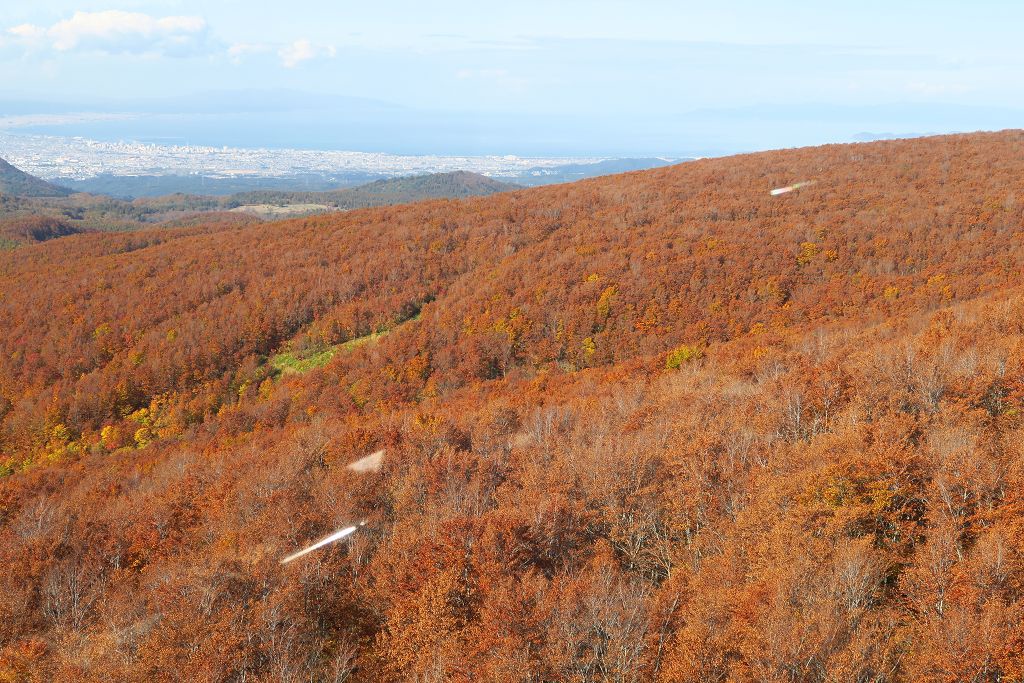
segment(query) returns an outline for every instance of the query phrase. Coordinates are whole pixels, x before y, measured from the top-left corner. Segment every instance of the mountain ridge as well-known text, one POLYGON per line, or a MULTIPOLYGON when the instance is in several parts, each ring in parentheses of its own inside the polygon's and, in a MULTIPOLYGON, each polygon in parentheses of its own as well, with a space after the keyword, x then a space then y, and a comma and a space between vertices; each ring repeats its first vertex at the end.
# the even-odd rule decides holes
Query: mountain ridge
POLYGON ((384 179, 359 186, 323 192, 302 192, 262 191, 241 193, 225 197, 202 195, 175 194, 129 201, 106 196, 78 193, 68 196, 20 196, 6 195, 0 203, 0 233, 6 240, 4 247, 87 231, 124 231, 144 229, 161 225, 168 227, 226 220, 236 223, 265 218, 270 219, 293 215, 303 215, 376 206, 386 206, 440 198, 464 198, 517 190, 522 187, 469 172, 455 172, 384 179))
POLYGON ((0 193, 23 197, 37 198, 42 197, 63 197, 72 194, 71 190, 50 183, 18 169, 3 159, 0 159, 0 193))
POLYGON ((316 192, 290 192, 258 191, 239 193, 228 196, 227 204, 291 202, 298 203, 324 203, 340 209, 353 208, 364 208, 378 205, 443 198, 459 198, 490 195, 495 193, 522 189, 521 185, 503 181, 469 171, 448 172, 379 179, 356 187, 316 192))

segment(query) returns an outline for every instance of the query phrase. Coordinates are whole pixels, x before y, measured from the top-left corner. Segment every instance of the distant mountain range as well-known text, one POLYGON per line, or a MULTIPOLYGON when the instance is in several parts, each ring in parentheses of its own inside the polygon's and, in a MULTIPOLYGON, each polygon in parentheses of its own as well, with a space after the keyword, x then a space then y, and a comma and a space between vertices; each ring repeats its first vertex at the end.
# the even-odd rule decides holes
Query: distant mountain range
MULTIPOLYGON (((244 193, 281 192, 291 194, 317 193, 359 187, 375 181, 388 182, 395 179, 383 175, 359 171, 328 175, 316 173, 278 177, 212 177, 195 174, 191 175, 162 174, 158 175, 121 175, 105 174, 83 179, 63 178, 56 182, 74 191, 108 195, 124 198, 157 197, 174 194, 217 196, 228 196, 244 193)), ((573 163, 555 166, 529 168, 509 176, 502 176, 497 182, 533 186, 570 182, 587 178, 658 167, 682 161, 655 157, 608 159, 592 163, 573 163)), ((425 198, 441 196, 469 196, 461 194, 430 194, 425 198)), ((478 174, 466 173, 481 178, 486 177, 478 174)))
POLYGON ((422 175, 378 180, 361 186, 320 192, 253 191, 231 195, 224 204, 304 203, 321 204, 340 209, 350 209, 411 202, 427 199, 481 196, 519 189, 521 185, 505 182, 479 174, 465 171, 422 175))
POLYGON ((136 199, 132 204, 156 215, 196 211, 228 211, 248 213, 263 218, 279 218, 289 216, 401 204, 432 199, 455 199, 523 189, 520 185, 501 181, 475 173, 457 171, 446 173, 430 174, 377 180, 360 186, 324 191, 303 191, 259 190, 237 193, 223 197, 179 193, 157 197, 136 199))
POLYGON ((201 175, 124 175, 103 174, 84 179, 61 178, 55 182, 76 192, 108 195, 124 199, 148 197, 159 197, 176 194, 227 196, 237 193, 259 191, 326 191, 343 187, 356 186, 376 179, 380 176, 360 174, 356 177, 330 178, 317 174, 307 174, 282 178, 272 177, 209 177, 201 175))
POLYGON ((32 176, 0 159, 0 248, 10 248, 24 243, 39 242, 85 231, 123 231, 158 225, 173 226, 216 221, 249 221, 407 203, 431 199, 484 196, 523 188, 518 185, 463 171, 378 180, 362 186, 317 192, 265 190, 240 193, 224 197, 182 193, 129 200, 86 193, 75 193, 32 176))
POLYGON ((39 242, 84 231, 127 231, 158 225, 169 227, 219 221, 244 222, 417 202, 422 200, 482 196, 522 189, 526 186, 571 182, 591 177, 644 169, 673 163, 661 158, 603 160, 599 162, 529 169, 514 183, 467 171, 460 171, 380 179, 356 186, 328 189, 323 178, 314 190, 288 187, 288 179, 262 178, 260 186, 224 195, 216 191, 245 185, 243 179, 200 179, 194 176, 106 176, 74 183, 75 189, 58 186, 24 172, 0 159, 0 249, 32 242, 39 242), (143 187, 154 192, 179 187, 179 183, 209 191, 195 192, 162 192, 131 199, 129 195, 143 187), (95 186, 108 192, 88 191, 95 186), (271 185, 275 180, 286 187, 271 185))

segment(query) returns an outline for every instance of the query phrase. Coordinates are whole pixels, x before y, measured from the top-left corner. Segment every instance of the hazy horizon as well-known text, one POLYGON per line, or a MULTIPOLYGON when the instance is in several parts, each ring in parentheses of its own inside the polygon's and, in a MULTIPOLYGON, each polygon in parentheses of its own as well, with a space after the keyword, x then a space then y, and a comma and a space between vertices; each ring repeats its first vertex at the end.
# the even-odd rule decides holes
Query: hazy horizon
MULTIPOLYGON (((218 147, 326 150, 432 155, 615 156, 663 156, 672 157, 713 156, 781 148, 860 141, 885 137, 904 137, 1013 128, 1024 125, 1024 112, 1006 108, 954 105, 942 106, 906 105, 847 107, 816 104, 696 110, 676 115, 650 115, 637 119, 625 130, 610 116, 591 116, 587 135, 581 134, 579 120, 565 116, 539 116, 491 115, 483 118, 465 112, 427 111, 343 98, 317 106, 301 104, 308 93, 292 93, 301 103, 292 107, 262 110, 249 107, 256 90, 236 93, 244 105, 215 112, 196 111, 190 104, 203 96, 160 103, 159 107, 147 102, 120 102, 106 109, 100 103, 39 106, 37 111, 0 115, 0 132, 82 137, 108 142, 125 141, 218 147), (686 132, 684 137, 674 138, 663 131, 676 127, 686 132)), ((264 92, 270 100, 275 91, 264 92)))
POLYGON ((325 2, 209 4, 191 0, 109 0, 105 2, 53 0, 0 9, 0 74, 6 89, 0 100, 0 129, 10 132, 248 147, 357 150, 405 154, 479 154, 645 156, 709 155, 857 140, 863 134, 906 136, 1024 126, 1024 61, 1012 34, 1024 17, 1024 6, 988 1, 968 8, 952 2, 862 3, 856 8, 806 10, 793 0, 767 5, 745 1, 714 8, 692 3, 565 2, 554 8, 533 1, 495 8, 480 19, 467 1, 425 6, 404 2, 373 9, 325 2), (122 115, 104 120, 38 120, 39 115, 71 112, 122 115))

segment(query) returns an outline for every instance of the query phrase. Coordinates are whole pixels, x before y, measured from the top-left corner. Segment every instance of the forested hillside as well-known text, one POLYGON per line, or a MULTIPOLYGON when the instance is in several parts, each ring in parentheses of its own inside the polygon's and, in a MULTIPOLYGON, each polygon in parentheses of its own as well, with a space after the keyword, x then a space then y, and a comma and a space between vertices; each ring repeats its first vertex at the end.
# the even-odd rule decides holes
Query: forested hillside
POLYGON ((340 209, 348 209, 399 204, 430 199, 481 196, 520 189, 519 185, 501 181, 476 173, 461 171, 383 179, 355 187, 319 192, 293 192, 257 191, 233 194, 222 201, 224 207, 231 208, 248 204, 274 203, 279 204, 321 204, 340 209))
POLYGON ((436 201, 241 226, 232 220, 126 234, 79 234, 0 254, 0 567, 0 680, 1021 681, 1024 673, 1024 133, 1013 131, 801 149, 718 159, 482 198, 436 201), (363 521, 349 539, 282 566, 278 560, 330 532, 363 521), (346 465, 382 449, 380 471, 354 471, 346 465), (776 197, 769 190, 809 179, 816 183, 776 197))
POLYGON ((481 196, 521 189, 516 185, 463 171, 386 179, 355 187, 319 192, 252 191, 224 197, 180 194, 126 200, 108 196, 71 192, 24 173, 0 160, 0 250, 87 231, 122 232, 146 228, 231 222, 242 226, 263 218, 313 214, 358 208, 394 205, 429 199, 481 196))
POLYGON ((54 185, 21 171, 4 160, 0 158, 0 194, 14 195, 32 197, 59 197, 71 194, 70 190, 54 185))

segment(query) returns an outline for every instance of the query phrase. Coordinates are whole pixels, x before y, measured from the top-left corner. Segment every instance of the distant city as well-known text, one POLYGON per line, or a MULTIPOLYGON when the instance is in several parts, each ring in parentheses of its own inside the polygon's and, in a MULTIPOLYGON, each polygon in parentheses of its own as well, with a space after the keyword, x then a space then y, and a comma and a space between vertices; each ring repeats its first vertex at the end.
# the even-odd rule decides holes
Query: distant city
POLYGON ((165 145, 137 142, 105 142, 76 137, 0 134, 0 156, 29 173, 50 180, 82 180, 103 175, 203 175, 211 178, 260 177, 284 177, 309 174, 344 175, 358 173, 385 177, 464 170, 501 178, 515 178, 527 173, 542 174, 543 170, 571 164, 593 164, 607 158, 549 158, 508 156, 444 156, 288 149, 255 149, 182 145, 165 145))
POLYGON ((649 168, 682 160, 666 158, 622 159, 607 157, 562 157, 406 155, 351 151, 220 147, 124 141, 114 142, 77 137, 0 133, 0 156, 30 174, 77 190, 127 196, 162 194, 178 191, 220 194, 247 189, 274 187, 278 189, 326 189, 353 185, 376 179, 462 170, 526 185, 569 181, 597 175, 649 168))

